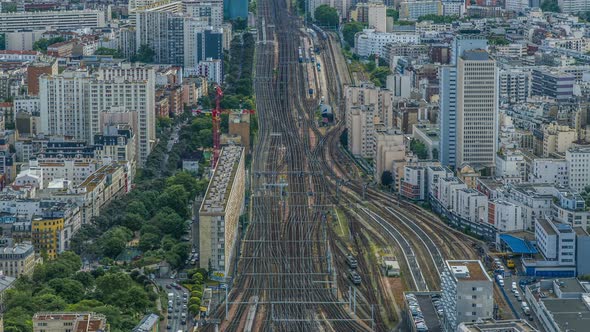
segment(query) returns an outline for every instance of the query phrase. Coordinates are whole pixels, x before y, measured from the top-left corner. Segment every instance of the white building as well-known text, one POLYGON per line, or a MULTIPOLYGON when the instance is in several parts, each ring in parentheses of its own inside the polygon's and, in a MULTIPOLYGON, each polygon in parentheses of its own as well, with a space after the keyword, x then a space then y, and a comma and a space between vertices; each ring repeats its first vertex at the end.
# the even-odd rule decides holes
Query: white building
POLYGON ((483 222, 488 219, 488 197, 474 189, 464 188, 455 191, 456 198, 453 201, 457 204, 453 206, 454 212, 461 217, 475 223, 478 222, 483 222))
POLYGON ((575 233, 570 225, 549 221, 543 217, 536 220, 535 232, 535 236, 537 248, 541 251, 546 260, 553 261, 558 265, 575 265, 575 258, 576 248, 575 233))
POLYGON ((541 184, 530 184, 514 184, 509 186, 505 194, 505 199, 513 203, 521 206, 524 225, 524 229, 533 229, 535 224, 536 219, 552 215, 553 211, 552 205, 553 199, 557 192, 557 190, 553 185, 541 184))
POLYGON ((488 223, 492 224, 500 232, 511 232, 524 230, 524 224, 522 216, 522 206, 503 200, 496 200, 494 201, 489 201, 488 206, 488 223))
POLYGON ((505 7, 506 10, 509 10, 517 12, 524 12, 526 8, 527 9, 531 7, 529 1, 531 0, 506 0, 505 7))
POLYGON ((401 187, 400 191, 401 195, 411 200, 421 201, 425 199, 427 194, 426 190, 427 184, 426 171, 425 167, 419 166, 404 166, 404 176, 402 180, 401 187))
POLYGON ((21 171, 16 177, 14 183, 13 181, 13 186, 20 187, 28 187, 35 188, 41 190, 44 188, 44 182, 43 173, 42 169, 38 168, 32 169, 26 169, 21 171))
POLYGON ((440 166, 427 166, 426 170, 427 172, 427 194, 439 200, 439 185, 440 187, 439 180, 444 179, 452 176, 453 174, 448 168, 440 166))
POLYGON ((459 166, 465 163, 475 166, 494 167, 497 144, 498 128, 498 80, 495 60, 491 59, 485 50, 471 50, 466 52, 458 59, 457 70, 457 164, 459 166))
POLYGON ((197 69, 198 76, 202 76, 207 77, 208 81, 212 83, 223 84, 223 61, 219 59, 214 59, 208 58, 205 60, 199 62, 197 69))
POLYGON ((373 29, 364 29, 363 31, 356 34, 355 39, 355 50, 356 54, 362 57, 367 57, 371 55, 382 57, 388 56, 385 51, 385 46, 390 43, 407 44, 418 44, 420 41, 420 37, 418 34, 408 33, 396 33, 378 32, 373 29))
POLYGON ((442 302, 444 310, 445 320, 445 330, 454 332, 459 324, 465 322, 475 322, 481 319, 493 318, 494 299, 493 301, 493 281, 480 261, 476 260, 467 260, 463 261, 447 260, 445 265, 445 269, 441 276, 442 296, 442 302))
POLYGON ((450 210, 457 205, 456 200, 456 196, 455 192, 461 189, 467 189, 467 185, 462 182, 456 177, 448 177, 446 178, 439 178, 439 189, 437 198, 446 209, 450 210))
POLYGON ((29 160, 29 170, 37 170, 41 171, 43 183, 42 187, 48 187, 49 184, 55 180, 69 181, 75 186, 84 182, 91 174, 95 172, 100 165, 95 161, 78 160, 68 159, 70 160, 56 161, 43 161, 29 160))
POLYGON ((21 31, 9 32, 5 33, 5 46, 7 50, 32 50, 35 42, 41 39, 44 32, 44 30, 29 30, 27 31, 21 31))
POLYGON ((553 215, 554 219, 559 222, 571 225, 573 227, 581 227, 586 230, 590 225, 590 211, 588 211, 583 197, 577 193, 569 189, 563 190, 560 189, 556 197, 557 201, 553 203, 554 212, 553 215))
POLYGON ((40 110, 40 99, 38 98, 18 98, 13 101, 14 112, 16 116, 16 113, 39 114, 40 110))
POLYGON ((398 186, 400 179, 396 177, 398 173, 394 166, 405 162, 406 150, 404 138, 404 135, 398 132, 392 131, 376 133, 375 145, 376 144, 374 161, 375 170, 374 177, 379 182, 384 171, 390 171, 394 177, 393 188, 394 192, 398 190, 398 186))
POLYGON ((9 32, 23 30, 44 30, 50 28, 68 30, 73 30, 83 28, 87 28, 104 27, 106 23, 105 16, 105 12, 101 10, 71 10, 69 11, 46 11, 28 12, 0 13, 0 33, 5 32, 9 32))
POLYGON ((496 155, 496 167, 495 169, 497 177, 501 178, 502 182, 506 184, 509 183, 519 183, 525 181, 525 170, 526 166, 522 152, 518 150, 506 150, 501 153, 496 155))
POLYGON ((569 187, 577 191, 582 191, 585 187, 590 186, 590 147, 574 146, 576 147, 569 148, 566 152, 567 169, 569 173, 569 187))
POLYGON ((568 169, 568 162, 564 159, 540 158, 535 158, 531 160, 528 175, 528 182, 535 183, 547 183, 565 187, 567 187, 569 182, 568 169))

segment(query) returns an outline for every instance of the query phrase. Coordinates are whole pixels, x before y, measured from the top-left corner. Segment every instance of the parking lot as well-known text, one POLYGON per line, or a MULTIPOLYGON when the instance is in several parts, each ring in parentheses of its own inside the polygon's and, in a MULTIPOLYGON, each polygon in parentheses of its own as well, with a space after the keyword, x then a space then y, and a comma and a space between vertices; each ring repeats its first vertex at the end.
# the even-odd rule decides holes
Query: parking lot
POLYGON ((442 332, 441 320, 443 311, 442 310, 442 305, 440 301, 440 292, 435 293, 406 293, 406 299, 408 306, 410 325, 413 325, 413 330, 417 331, 442 332))

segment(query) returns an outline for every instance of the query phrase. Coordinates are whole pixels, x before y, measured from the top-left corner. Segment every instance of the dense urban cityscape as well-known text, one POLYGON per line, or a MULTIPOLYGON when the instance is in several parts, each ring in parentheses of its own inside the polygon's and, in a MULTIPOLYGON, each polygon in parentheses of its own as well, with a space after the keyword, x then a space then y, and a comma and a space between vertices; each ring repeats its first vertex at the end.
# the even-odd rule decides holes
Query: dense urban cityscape
POLYGON ((573 332, 590 331, 590 176, 590 2, 571 0, 0 0, 0 332, 376 331, 447 332, 573 332))

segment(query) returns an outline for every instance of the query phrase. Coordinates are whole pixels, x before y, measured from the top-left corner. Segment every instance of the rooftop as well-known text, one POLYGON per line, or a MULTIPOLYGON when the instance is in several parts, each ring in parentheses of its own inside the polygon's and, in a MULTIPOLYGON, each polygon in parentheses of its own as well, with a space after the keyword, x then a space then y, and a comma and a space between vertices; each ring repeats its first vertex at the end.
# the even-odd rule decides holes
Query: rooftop
POLYGON ((533 327, 525 320, 500 320, 498 321, 491 319, 480 322, 468 323, 463 323, 458 327, 458 331, 465 332, 495 332, 499 331, 510 332, 534 332, 538 330, 533 327))
POLYGON ((575 299, 544 299, 543 303, 547 309, 552 314, 553 318, 562 331, 586 331, 589 323, 590 323, 590 311, 582 298, 577 298, 575 299))
POLYGON ((553 228, 550 224, 550 222, 544 218, 539 218, 541 219, 537 219, 537 222, 543 229, 548 235, 556 235, 556 233, 553 228))
POLYGON ((60 312, 52 313, 42 312, 40 313, 36 313, 33 317, 33 322, 46 321, 62 321, 73 322, 72 332, 100 332, 105 331, 107 327, 105 315, 88 312, 84 312, 80 313, 76 312, 60 312))
POLYGON ((231 145, 223 148, 219 157, 215 171, 211 179, 204 199, 200 211, 202 213, 224 213, 233 182, 234 177, 241 159, 242 159, 244 148, 240 146, 231 145))
POLYGON ((2 275, 0 277, 0 293, 7 289, 11 287, 12 285, 16 280, 16 278, 8 276, 2 275))
POLYGON ((464 52, 462 57, 464 60, 471 61, 486 61, 490 59, 487 51, 480 49, 476 49, 478 50, 469 50, 464 52))
POLYGON ((478 260, 447 260, 446 262, 448 266, 450 271, 452 271, 456 279, 459 279, 471 281, 491 281, 491 280, 480 261, 478 260))
POLYGON ((154 325, 159 323, 159 316, 154 314, 149 314, 144 317, 139 324, 139 325, 135 327, 132 331, 133 332, 148 332, 152 330, 154 326, 154 325))
POLYGON ((561 291, 565 293, 581 293, 585 292, 585 289, 577 278, 561 278, 559 279, 555 279, 554 282, 556 286, 558 285, 561 291))
POLYGON ((506 244, 510 249, 513 253, 522 254, 535 254, 538 252, 534 246, 530 242, 512 235, 506 234, 500 234, 500 240, 506 244))
POLYGON ((33 253, 33 246, 29 243, 18 243, 20 244, 16 244, 13 246, 0 248, 0 254, 5 255, 15 255, 24 254, 29 253, 27 252, 33 253))

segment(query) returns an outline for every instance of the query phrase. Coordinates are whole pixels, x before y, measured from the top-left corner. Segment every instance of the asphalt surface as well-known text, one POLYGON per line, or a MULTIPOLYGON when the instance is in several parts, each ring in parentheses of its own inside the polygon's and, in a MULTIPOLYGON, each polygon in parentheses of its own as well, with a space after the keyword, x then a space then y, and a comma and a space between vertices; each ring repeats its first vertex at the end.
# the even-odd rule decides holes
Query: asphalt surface
POLYGON ((539 328, 540 324, 539 324, 538 320, 532 312, 530 316, 525 315, 522 309, 521 304, 525 300, 530 308, 532 307, 531 304, 526 301, 525 296, 523 289, 519 285, 520 279, 528 279, 532 277, 521 276, 514 274, 504 278, 504 286, 503 288, 507 295, 508 300, 514 307, 520 319, 524 319, 528 321, 532 326, 539 328), (517 287, 521 300, 519 301, 511 290, 512 286, 512 282, 516 282, 517 287))
POLYGON ((172 293, 174 297, 172 308, 172 311, 169 311, 168 303, 162 303, 162 306, 166 313, 165 316, 166 317, 164 327, 161 331, 168 331, 175 332, 182 331, 184 332, 189 330, 190 319, 187 310, 184 306, 189 304, 184 303, 183 293, 187 293, 188 297, 188 290, 182 288, 179 290, 172 287, 169 289, 165 287, 176 281, 173 279, 156 279, 155 282, 164 289, 167 294, 172 293), (183 320, 182 317, 182 313, 185 313, 187 318, 183 320))

